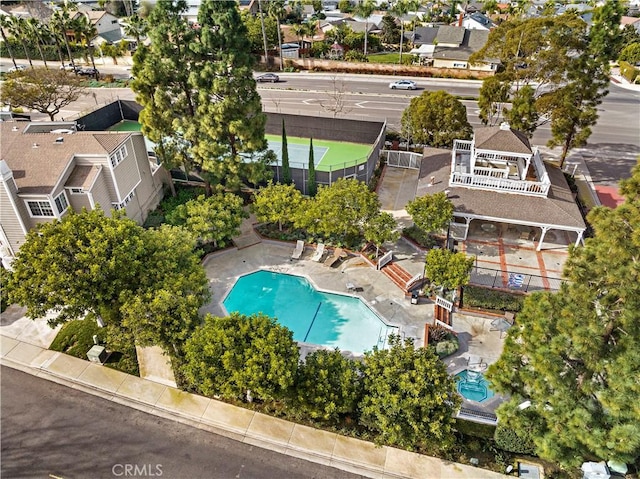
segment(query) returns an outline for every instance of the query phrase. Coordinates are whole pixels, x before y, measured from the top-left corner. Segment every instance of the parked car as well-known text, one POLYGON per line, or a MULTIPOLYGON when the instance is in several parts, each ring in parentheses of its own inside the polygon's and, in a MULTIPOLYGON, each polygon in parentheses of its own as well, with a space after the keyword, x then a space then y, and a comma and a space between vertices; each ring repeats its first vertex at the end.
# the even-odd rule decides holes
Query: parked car
POLYGON ((270 82, 274 83, 279 82, 279 76, 273 73, 266 73, 257 77, 256 80, 261 83, 264 82, 270 82))
POLYGON ((8 73, 11 73, 19 71, 23 71, 26 69, 26 65, 17 65, 8 69, 8 73))
POLYGON ((392 82, 389 84, 389 88, 392 89, 397 89, 414 90, 418 87, 417 86, 415 82, 410 80, 399 80, 392 82))
POLYGON ((92 67, 85 67, 87 68, 82 68, 78 70, 78 74, 84 76, 93 76, 97 77, 99 75, 99 71, 96 69, 92 67))
POLYGON ((71 72, 76 71, 77 71, 81 68, 71 63, 65 63, 60 66, 60 70, 71 71, 71 72))

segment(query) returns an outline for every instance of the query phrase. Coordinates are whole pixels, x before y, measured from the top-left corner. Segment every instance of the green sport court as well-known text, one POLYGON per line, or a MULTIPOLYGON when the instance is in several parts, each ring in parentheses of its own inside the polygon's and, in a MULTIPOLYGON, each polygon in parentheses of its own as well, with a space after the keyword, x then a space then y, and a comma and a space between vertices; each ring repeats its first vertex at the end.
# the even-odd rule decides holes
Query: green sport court
MULTIPOLYGON (((366 162, 372 147, 366 144, 313 139, 314 153, 314 164, 317 171, 327 172, 348 166, 366 162)), ((287 137, 287 142, 290 167, 308 169, 309 150, 310 140, 306 138, 294 137, 287 137)), ((282 157, 282 135, 266 135, 268 146, 277 156, 277 165, 281 165, 282 157)), ((130 120, 124 120, 110 127, 109 131, 125 132, 130 131, 140 131, 141 126, 138 122, 130 120)))

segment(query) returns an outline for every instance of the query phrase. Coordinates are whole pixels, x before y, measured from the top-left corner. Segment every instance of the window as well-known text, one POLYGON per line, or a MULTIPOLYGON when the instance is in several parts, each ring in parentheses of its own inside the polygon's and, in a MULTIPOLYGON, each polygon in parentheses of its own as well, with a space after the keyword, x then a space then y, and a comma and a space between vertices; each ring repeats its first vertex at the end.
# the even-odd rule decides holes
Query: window
POLYGON ((83 194, 83 189, 81 188, 70 188, 71 195, 72 194, 83 194))
POLYGON ((454 63, 453 66, 455 68, 465 68, 467 67, 466 63, 454 63))
POLYGON ((49 201, 27 201, 27 204, 30 210, 32 216, 37 217, 55 217, 54 212, 49 201))
POLYGON ((55 198, 55 202, 58 213, 58 214, 62 214, 66 209, 68 207, 68 203, 65 195, 63 191, 59 196, 55 198))
POLYGON ((135 195, 133 190, 123 201, 122 203, 112 203, 111 205, 112 209, 119 210, 123 209, 127 206, 126 205, 130 203, 135 195))
POLYGON ((110 155, 110 160, 112 167, 114 167, 122 161, 127 155, 127 151, 126 146, 123 145, 123 146, 110 155))

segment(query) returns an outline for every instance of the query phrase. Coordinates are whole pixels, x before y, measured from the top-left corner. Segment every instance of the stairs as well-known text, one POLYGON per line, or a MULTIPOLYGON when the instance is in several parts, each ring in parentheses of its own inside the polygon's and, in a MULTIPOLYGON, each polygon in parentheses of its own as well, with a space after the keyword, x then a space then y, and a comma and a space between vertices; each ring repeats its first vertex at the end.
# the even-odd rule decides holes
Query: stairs
POLYGON ((391 261, 381 269, 381 272, 387 276, 390 280, 406 293, 407 292, 406 287, 407 283, 413 276, 405 270, 395 262, 391 261))

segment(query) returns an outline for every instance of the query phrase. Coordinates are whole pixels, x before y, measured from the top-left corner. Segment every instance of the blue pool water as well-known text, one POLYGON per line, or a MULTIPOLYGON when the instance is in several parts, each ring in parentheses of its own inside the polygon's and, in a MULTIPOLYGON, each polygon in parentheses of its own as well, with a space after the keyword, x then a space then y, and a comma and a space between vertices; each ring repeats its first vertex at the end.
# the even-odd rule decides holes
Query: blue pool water
POLYGON ((369 307, 358 298, 345 295, 318 291, 304 278, 291 275, 266 271, 258 271, 239 278, 223 302, 227 312, 238 312, 245 315, 260 313, 276 318, 278 322, 292 330, 295 341, 320 345, 360 354, 372 349, 373 346, 384 347, 388 335, 397 332, 396 327, 386 325, 369 307))
POLYGON ((465 399, 477 402, 482 402, 494 396, 494 392, 490 389, 488 381, 484 377, 482 373, 468 370, 464 370, 456 375, 457 383, 457 390, 465 399))

